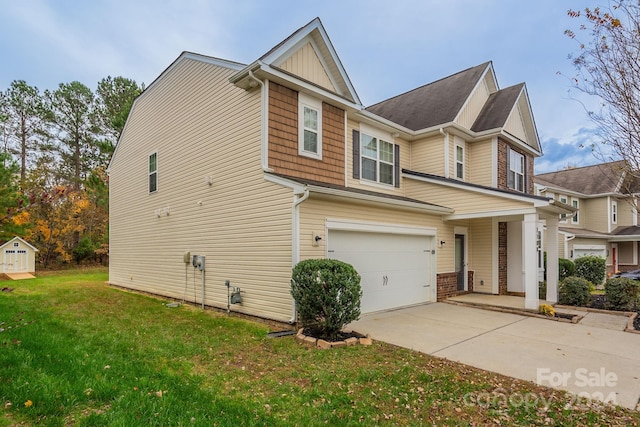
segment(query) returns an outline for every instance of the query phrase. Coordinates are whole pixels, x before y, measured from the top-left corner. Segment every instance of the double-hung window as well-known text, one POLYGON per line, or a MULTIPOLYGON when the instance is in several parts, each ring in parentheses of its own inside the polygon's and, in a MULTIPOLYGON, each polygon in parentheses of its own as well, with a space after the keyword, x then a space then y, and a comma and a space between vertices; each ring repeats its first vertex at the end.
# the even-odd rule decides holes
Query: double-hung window
MULTIPOLYGON (((567 196, 560 195, 559 197, 559 201, 564 204, 566 204, 568 203, 567 196)), ((562 214, 561 213, 560 218, 561 221, 566 223, 567 219, 567 214, 562 214)))
POLYGON ((464 147, 461 145, 455 145, 455 167, 456 167, 455 171, 456 179, 464 180, 464 147))
POLYGON ((298 126, 299 130, 299 154, 302 155, 319 159, 322 159, 322 106, 321 102, 302 93, 299 93, 299 122, 298 126))
POLYGON ((525 163, 525 160, 523 155, 513 150, 509 150, 508 180, 507 184, 508 188, 513 189, 517 191, 524 192, 525 163))
MULTIPOLYGON (((576 211, 573 216, 572 219, 572 224, 578 224, 579 222, 579 215, 578 211, 576 211)), ((578 199, 573 199, 572 197, 572 206, 577 209, 579 209, 579 203, 578 199)))
POLYGON ((618 209, 617 201, 612 201, 611 210, 611 218, 612 224, 617 224, 618 214, 618 209))
POLYGON ((157 152, 153 152, 155 153, 150 154, 148 158, 148 189, 149 193, 153 193, 157 191, 158 181, 158 171, 157 152))
POLYGON ((377 137, 369 135, 365 133, 360 133, 361 151, 361 162, 362 178, 371 181, 378 182, 384 184, 394 185, 394 144, 377 137))

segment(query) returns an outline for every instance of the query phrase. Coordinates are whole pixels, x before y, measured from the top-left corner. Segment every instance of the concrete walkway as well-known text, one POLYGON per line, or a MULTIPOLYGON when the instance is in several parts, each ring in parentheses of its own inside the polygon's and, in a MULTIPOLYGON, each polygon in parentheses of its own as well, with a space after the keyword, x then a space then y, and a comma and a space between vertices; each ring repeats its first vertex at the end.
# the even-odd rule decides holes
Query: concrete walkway
POLYGON ((369 333, 373 339, 382 341, 502 374, 610 402, 635 410, 640 398, 640 335, 586 324, 573 324, 526 316, 442 303, 432 303, 403 309, 363 315, 360 320, 348 326, 361 333, 369 333))

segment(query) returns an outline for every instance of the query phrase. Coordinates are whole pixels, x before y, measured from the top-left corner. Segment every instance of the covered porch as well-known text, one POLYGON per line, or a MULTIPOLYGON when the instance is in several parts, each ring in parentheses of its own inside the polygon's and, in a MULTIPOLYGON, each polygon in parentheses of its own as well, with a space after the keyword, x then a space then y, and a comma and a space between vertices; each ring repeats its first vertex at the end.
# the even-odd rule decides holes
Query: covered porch
POLYGON ((492 304, 502 305, 529 310, 537 310, 540 303, 556 304, 558 300, 558 262, 549 262, 546 267, 546 279, 545 273, 543 237, 548 240, 547 255, 548 260, 558 260, 558 222, 560 213, 567 213, 564 206, 548 205, 543 207, 536 207, 505 212, 490 212, 458 215, 454 214, 447 217, 455 226, 456 247, 454 248, 456 272, 462 277, 473 276, 473 287, 466 287, 464 292, 459 292, 461 297, 472 299, 476 298, 481 299, 485 295, 492 297, 492 304), (542 302, 539 297, 539 284, 546 280, 546 294, 542 302))

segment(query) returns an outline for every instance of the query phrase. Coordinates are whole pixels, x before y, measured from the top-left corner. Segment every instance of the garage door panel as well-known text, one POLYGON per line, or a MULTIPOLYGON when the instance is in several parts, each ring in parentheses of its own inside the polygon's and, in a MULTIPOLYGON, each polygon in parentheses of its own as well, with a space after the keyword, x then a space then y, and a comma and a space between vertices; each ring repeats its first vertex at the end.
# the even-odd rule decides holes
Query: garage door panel
POLYGON ((328 257, 341 260, 354 266, 360 275, 363 292, 361 311, 365 313, 429 301, 432 297, 429 282, 429 265, 431 253, 432 237, 427 236, 401 235, 330 230, 328 241, 328 257))

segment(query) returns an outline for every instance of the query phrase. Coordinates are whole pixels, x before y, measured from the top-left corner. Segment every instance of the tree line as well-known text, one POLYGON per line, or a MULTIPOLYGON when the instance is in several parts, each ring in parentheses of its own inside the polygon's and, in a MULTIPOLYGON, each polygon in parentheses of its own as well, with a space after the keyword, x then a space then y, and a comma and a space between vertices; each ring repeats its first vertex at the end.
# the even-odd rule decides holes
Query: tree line
POLYGON ((107 166, 135 98, 145 88, 130 78, 108 76, 100 81, 95 92, 80 82, 62 83, 54 90, 42 91, 22 80, 13 81, 0 95, 0 244, 16 235, 23 238, 39 249, 39 263, 45 268, 71 262, 79 263, 85 260, 104 261, 108 256, 108 210, 109 206, 107 166))

